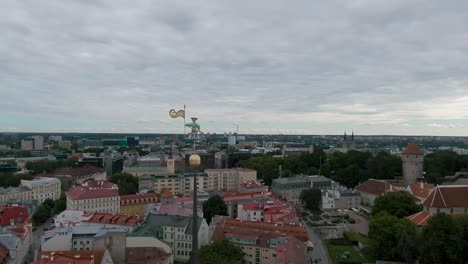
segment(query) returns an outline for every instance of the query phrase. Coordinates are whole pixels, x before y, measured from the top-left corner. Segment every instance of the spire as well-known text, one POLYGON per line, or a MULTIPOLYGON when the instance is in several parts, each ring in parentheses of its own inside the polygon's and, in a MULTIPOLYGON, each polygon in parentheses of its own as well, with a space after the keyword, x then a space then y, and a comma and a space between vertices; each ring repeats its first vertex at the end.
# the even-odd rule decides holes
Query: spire
POLYGON ((352 129, 352 135, 351 140, 354 141, 354 131, 352 129))
POLYGON ((347 139, 346 131, 344 131, 344 141, 348 140, 347 139))

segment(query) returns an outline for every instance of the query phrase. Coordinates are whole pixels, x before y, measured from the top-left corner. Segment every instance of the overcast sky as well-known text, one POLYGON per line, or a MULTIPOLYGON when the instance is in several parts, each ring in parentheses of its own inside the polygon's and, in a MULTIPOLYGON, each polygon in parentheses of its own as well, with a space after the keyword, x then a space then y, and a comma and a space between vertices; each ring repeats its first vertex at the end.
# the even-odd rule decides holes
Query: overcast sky
POLYGON ((339 134, 354 129, 356 134, 468 135, 468 1, 413 0, 285 1, 242 1, 202 0, 161 1, 95 0, 67 1, 10 0, 1 2, 0 11, 0 131, 75 132, 157 132, 179 133, 183 131, 183 119, 170 119, 168 112, 171 108, 180 109, 187 104, 187 116, 197 116, 204 132, 234 131, 237 123, 241 133, 339 134))

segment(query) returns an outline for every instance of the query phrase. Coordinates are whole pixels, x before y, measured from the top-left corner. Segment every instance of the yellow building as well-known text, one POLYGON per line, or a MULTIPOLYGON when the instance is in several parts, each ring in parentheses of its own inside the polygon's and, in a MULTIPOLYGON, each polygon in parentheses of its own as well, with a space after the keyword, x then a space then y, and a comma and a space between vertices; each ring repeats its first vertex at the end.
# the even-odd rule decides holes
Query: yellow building
POLYGON ((153 203, 159 203, 159 195, 156 193, 137 193, 139 194, 123 195, 120 196, 120 214, 139 215, 145 215, 145 208, 148 204, 153 203))

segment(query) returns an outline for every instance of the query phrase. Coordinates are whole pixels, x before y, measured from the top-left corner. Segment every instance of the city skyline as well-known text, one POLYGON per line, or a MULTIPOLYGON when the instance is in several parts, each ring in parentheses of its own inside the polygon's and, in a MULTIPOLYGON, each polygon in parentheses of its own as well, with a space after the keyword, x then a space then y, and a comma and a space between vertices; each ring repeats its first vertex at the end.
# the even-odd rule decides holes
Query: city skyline
POLYGON ((295 2, 263 1, 248 4, 218 1, 178 1, 167 3, 160 1, 144 1, 137 4, 123 1, 29 2, 8 1, 0 11, 0 93, 3 99, 0 105, 0 132, 96 132, 135 133, 183 133, 182 120, 169 118, 168 109, 181 109, 187 104, 187 117, 197 116, 203 132, 212 133, 235 132, 237 123, 241 134, 341 134, 345 131, 359 135, 410 135, 463 136, 468 134, 468 98, 466 94, 468 81, 463 70, 468 57, 466 41, 468 34, 465 28, 467 1, 454 1, 449 4, 438 1, 378 1, 337 3, 326 1, 299 1, 295 2))

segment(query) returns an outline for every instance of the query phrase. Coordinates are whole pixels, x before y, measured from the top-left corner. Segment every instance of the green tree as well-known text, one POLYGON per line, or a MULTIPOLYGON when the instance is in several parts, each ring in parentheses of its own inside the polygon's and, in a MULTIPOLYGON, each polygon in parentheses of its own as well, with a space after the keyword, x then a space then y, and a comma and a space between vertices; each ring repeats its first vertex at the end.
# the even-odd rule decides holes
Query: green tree
POLYGON ((58 214, 65 210, 66 210, 66 196, 64 192, 62 192, 59 199, 56 201, 55 202, 54 206, 52 210, 53 214, 57 215, 58 214))
POLYGON ((133 176, 132 174, 126 173, 115 173, 110 177, 110 182, 117 184, 119 193, 121 195, 134 194, 138 192, 138 181, 137 177, 133 176))
POLYGON ((214 241, 211 245, 202 247, 200 250, 200 263, 203 264, 221 264, 219 263, 228 264, 245 264, 244 255, 240 247, 227 240, 217 240, 219 241, 214 241))
POLYGON ((457 216, 455 219, 460 225, 462 227, 463 231, 463 253, 464 251, 463 259, 463 263, 468 263, 468 216, 466 215, 462 216, 457 216))
POLYGON ((300 199, 306 208, 311 211, 315 212, 320 211, 321 199, 322 199, 321 195, 321 191, 318 189, 308 189, 303 191, 302 191, 300 195, 300 199))
POLYGON ((419 212, 422 208, 418 205, 417 205, 413 196, 407 192, 403 191, 399 191, 397 192, 390 192, 386 194, 375 199, 373 208, 372 209, 372 215, 374 216, 384 211, 399 218, 402 218, 413 214, 419 212))
POLYGON ((422 238, 422 255, 424 262, 429 264, 436 263, 463 263, 463 257, 464 253, 463 250, 464 246, 463 235, 463 229, 459 223, 451 216, 443 213, 436 215, 429 220, 429 225, 423 229, 422 238))
POLYGON ((207 200, 207 201, 203 203, 203 214, 208 224, 211 222, 212 218, 216 215, 228 215, 227 210, 227 206, 223 200, 219 195, 215 195, 211 197, 207 200))
POLYGON ((45 223, 50 216, 50 208, 42 204, 38 206, 32 217, 34 224, 39 225, 45 223))
POLYGON ((400 176, 402 173, 402 161, 400 157, 391 154, 387 152, 382 151, 372 158, 368 160, 367 165, 368 171, 367 169, 367 174, 368 178, 383 179, 392 179, 396 176, 400 176))
POLYGON ((406 219, 399 219, 395 216, 391 215, 386 212, 382 212, 371 219, 369 223, 369 237, 371 241, 370 246, 370 251, 375 258, 381 260, 392 260, 413 259, 416 255, 416 228, 413 223, 412 223, 406 219))

